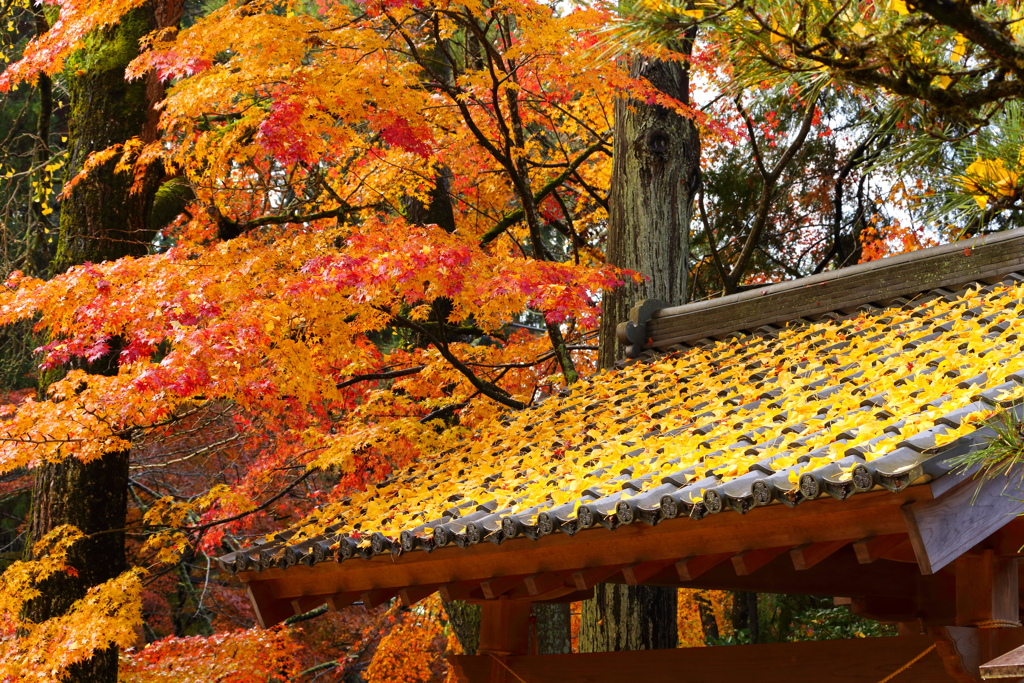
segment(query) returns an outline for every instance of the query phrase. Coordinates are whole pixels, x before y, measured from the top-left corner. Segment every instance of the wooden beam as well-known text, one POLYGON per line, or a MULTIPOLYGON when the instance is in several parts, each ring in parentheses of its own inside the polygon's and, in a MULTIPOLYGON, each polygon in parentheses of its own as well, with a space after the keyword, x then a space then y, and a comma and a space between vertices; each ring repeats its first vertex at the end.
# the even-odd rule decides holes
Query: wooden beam
POLYGON ((485 599, 491 600, 495 599, 508 592, 523 582, 526 577, 521 575, 497 577, 484 581, 480 585, 485 599))
POLYGON ((946 625, 955 619, 955 606, 952 600, 938 600, 932 601, 919 599, 915 596, 893 597, 865 596, 852 599, 850 606, 851 612, 862 617, 889 624, 914 623, 920 626, 931 626, 946 625))
POLYGON ((410 607, 422 600, 428 597, 439 590, 443 584, 430 584, 430 585, 406 587, 400 590, 398 596, 401 603, 404 607, 410 607))
POLYGON ((911 541, 922 573, 927 574, 934 573, 968 551, 975 544, 993 534, 1024 511, 1024 494, 1014 483, 1020 480, 1020 470, 1016 469, 1008 476, 966 480, 935 500, 910 503, 903 508, 911 541))
POLYGON ((576 588, 581 591, 588 590, 599 584, 604 582, 620 572, 626 565, 605 565, 607 566, 591 567, 574 572, 571 577, 576 588))
POLYGON ((644 583, 666 568, 674 564, 675 560, 661 560, 659 561, 645 562, 633 564, 622 569, 623 576, 627 585, 636 586, 644 583))
POLYGON ((361 592, 361 598, 364 606, 368 609, 372 609, 387 603, 398 595, 400 589, 392 588, 384 588, 382 589, 373 589, 361 592))
POLYGON ((699 577, 732 557, 732 553, 720 553, 713 555, 708 555, 690 556, 676 562, 675 566, 680 580, 686 582, 695 580, 699 577))
POLYGON ((576 602, 593 599, 595 594, 594 587, 583 591, 574 590, 557 597, 548 598, 543 596, 538 596, 538 599, 531 601, 535 603, 552 604, 560 604, 576 602))
POLYGON ((746 576, 750 575, 790 549, 782 546, 782 548, 771 548, 751 550, 745 551, 733 556, 731 560, 734 570, 738 576, 746 576))
POLYGON ((804 571, 814 566, 840 549, 849 543, 845 540, 817 543, 812 543, 804 544, 790 551, 790 555, 795 569, 799 571, 804 571))
POLYGON ((1019 622, 1020 615, 1019 606, 1020 594, 1018 588, 1018 559, 998 556, 994 550, 971 552, 961 556, 955 560, 956 578, 956 626, 1005 626, 1019 622))
POLYGON ((864 564, 872 563, 883 557, 889 552, 908 539, 906 534, 889 534, 887 535, 869 537, 853 543, 853 547, 859 563, 864 564))
MULTIPOLYGON (((725 681, 755 681, 762 683, 861 683, 881 681, 932 645, 932 639, 926 635, 876 638, 671 649, 540 656, 509 656, 503 662, 512 671, 507 678, 511 683, 553 681, 564 683, 621 683, 626 680, 646 683, 721 683, 725 681)), ((494 660, 489 656, 450 656, 457 679, 462 683, 490 683, 494 660)), ((930 652, 900 675, 893 683, 942 683, 947 682, 939 656, 930 652)))

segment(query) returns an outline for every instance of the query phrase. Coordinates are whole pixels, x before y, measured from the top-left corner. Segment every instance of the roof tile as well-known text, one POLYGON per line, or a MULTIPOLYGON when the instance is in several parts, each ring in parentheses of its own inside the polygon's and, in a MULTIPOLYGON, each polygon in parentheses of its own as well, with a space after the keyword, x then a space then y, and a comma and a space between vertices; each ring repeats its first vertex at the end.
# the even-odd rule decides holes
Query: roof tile
POLYGON ((232 572, 407 552, 559 533, 574 535, 584 529, 642 522, 652 525, 684 515, 695 519, 729 510, 744 513, 769 504, 793 505, 824 495, 842 500, 878 486, 894 492, 948 472, 950 457, 978 447, 992 430, 982 426, 987 415, 1024 399, 1024 358, 1014 340, 1024 329, 1024 290, 1017 275, 994 285, 969 284, 956 289, 940 288, 913 299, 892 299, 889 306, 859 305, 854 313, 823 315, 816 321, 773 325, 723 341, 698 340, 582 383, 530 409, 495 422, 462 447, 427 460, 376 487, 321 511, 317 531, 299 530, 222 558, 232 572), (400 493, 412 486, 427 493, 414 503, 400 493))

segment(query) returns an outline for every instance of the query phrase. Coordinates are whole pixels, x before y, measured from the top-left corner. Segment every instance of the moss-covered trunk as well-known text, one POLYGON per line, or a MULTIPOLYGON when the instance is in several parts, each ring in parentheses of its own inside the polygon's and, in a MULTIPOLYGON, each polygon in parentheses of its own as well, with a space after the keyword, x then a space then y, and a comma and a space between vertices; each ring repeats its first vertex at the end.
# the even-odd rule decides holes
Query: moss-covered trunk
MULTIPOLYGON (((134 138, 148 139, 153 135, 152 89, 145 78, 128 83, 124 75, 128 63, 138 55, 139 39, 156 27, 153 9, 148 5, 130 13, 116 27, 94 33, 87 39, 88 47, 75 54, 66 69, 71 108, 69 119, 69 176, 75 176, 92 153, 105 150, 134 138)), ((100 262, 125 256, 146 254, 152 242, 153 233, 147 224, 147 215, 159 178, 159 169, 151 167, 140 183, 132 172, 114 173, 119 156, 94 169, 73 188, 61 205, 59 242, 51 270, 55 275, 84 262, 100 262), (137 191, 131 191, 135 182, 137 191)))
MULTIPOLYGON (((124 527, 126 521, 129 453, 123 450, 86 464, 73 457, 35 469, 30 534, 35 541, 59 525, 69 524, 81 529, 88 537, 74 547, 68 559, 78 575, 62 573, 41 585, 42 596, 30 602, 27 615, 36 621, 52 618, 68 610, 89 588, 117 576, 126 568, 124 527)), ((127 83, 124 75, 127 64, 138 54, 138 40, 157 26, 151 5, 128 14, 119 25, 90 35, 87 46, 70 60, 66 76, 71 98, 69 129, 70 159, 69 174, 78 173, 91 153, 107 149, 136 136, 145 138, 152 130, 151 103, 153 88, 144 81, 127 83)), ((115 159, 91 171, 88 177, 74 186, 61 206, 59 242, 52 268, 55 274, 85 262, 97 262, 146 253, 153 235, 146 229, 146 216, 158 178, 158 170, 152 170, 131 192, 135 177, 114 172, 115 159)), ((112 648, 71 669, 67 681, 115 683, 117 679, 117 650, 112 648)), ((86 370, 96 373, 117 373, 116 350, 86 370)))

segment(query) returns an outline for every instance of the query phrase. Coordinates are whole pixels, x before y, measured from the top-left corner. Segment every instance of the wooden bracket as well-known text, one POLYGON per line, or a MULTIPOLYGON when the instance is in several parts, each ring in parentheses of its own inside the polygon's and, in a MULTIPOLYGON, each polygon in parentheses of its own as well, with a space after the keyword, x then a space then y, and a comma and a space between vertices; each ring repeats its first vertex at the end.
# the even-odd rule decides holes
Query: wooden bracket
POLYGON ((857 559, 860 564, 870 564, 882 558, 890 551, 898 547, 899 545, 908 540, 906 534, 890 534, 886 535, 869 537, 855 542, 853 546, 857 559))
POLYGON ((438 590, 443 601, 448 602, 456 600, 478 600, 483 598, 483 594, 481 589, 479 581, 460 581, 443 584, 438 590))
POLYGON ((589 590, 598 584, 604 582, 619 572, 628 565, 623 564, 588 568, 572 573, 572 580, 577 589, 581 591, 589 590))
POLYGON ((345 592, 339 592, 327 597, 326 601, 330 609, 337 611, 343 608, 351 605, 357 600, 361 599, 361 593, 356 591, 349 591, 345 592))
POLYGON ((383 589, 375 589, 363 591, 361 595, 363 604, 366 609, 372 609, 384 604, 396 597, 399 593, 399 589, 395 588, 387 588, 383 589))
POLYGON ((678 561, 675 566, 680 580, 685 582, 692 581, 724 562, 730 559, 732 553, 719 553, 721 554, 707 555, 691 556, 678 561))
POLYGON ((265 629, 282 622, 295 614, 291 601, 287 599, 279 599, 272 596, 267 586, 260 582, 251 582, 246 585, 246 591, 260 627, 265 629))
POLYGON ((675 564, 675 560, 663 560, 661 561, 641 562, 626 567, 622 570, 623 576, 627 584, 632 586, 641 585, 671 565, 675 564))
POLYGON ((735 571, 738 576, 746 576, 752 574, 790 549, 782 546, 782 548, 771 548, 751 550, 746 551, 733 556, 731 560, 735 571))
POLYGON ((428 597, 439 590, 443 584, 431 584, 427 585, 412 586, 401 589, 398 595, 399 599, 404 607, 411 607, 419 601, 428 597))
POLYGON ((790 551, 791 559, 796 570, 801 571, 809 569, 847 545, 850 541, 844 540, 836 541, 804 544, 790 551))
POLYGON ((515 575, 513 576, 505 576, 492 578, 481 583, 484 598, 490 600, 496 599, 508 592, 523 582, 526 577, 522 575, 515 575))
POLYGON ((1024 511, 1024 493, 1011 484, 1021 479, 1019 468, 1006 476, 978 479, 970 477, 936 499, 909 503, 902 508, 907 524, 908 531, 920 569, 923 574, 932 574, 964 554, 982 539, 989 537, 1024 511))

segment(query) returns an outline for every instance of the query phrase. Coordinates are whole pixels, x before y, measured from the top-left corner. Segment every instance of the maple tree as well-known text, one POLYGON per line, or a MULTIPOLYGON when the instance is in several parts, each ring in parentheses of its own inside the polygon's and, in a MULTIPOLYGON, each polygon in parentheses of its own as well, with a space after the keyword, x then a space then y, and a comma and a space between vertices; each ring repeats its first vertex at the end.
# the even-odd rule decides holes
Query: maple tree
MULTIPOLYGON (((521 407, 578 373, 574 347, 597 319, 596 293, 626 276, 602 265, 593 244, 605 214, 611 93, 622 87, 643 96, 648 86, 587 51, 602 15, 594 10, 561 16, 545 5, 293 4, 226 4, 189 27, 177 26, 181 6, 65 3, 49 30, 33 39, 0 79, 3 90, 42 75, 95 87, 96 51, 123 49, 102 74, 111 87, 145 96, 110 95, 143 121, 120 140, 92 136, 85 124, 112 120, 82 109, 72 92, 70 177, 62 189, 61 228, 49 281, 15 272, 0 303, 4 323, 30 319, 50 338, 40 350, 45 381, 40 396, 7 406, 2 450, 3 472, 87 470, 113 458, 127 477, 105 487, 115 499, 130 485, 134 503, 127 524, 149 535, 131 554, 152 572, 200 552, 220 553, 262 528, 255 511, 295 515, 348 493, 425 453, 436 452, 500 409, 521 407), (187 187, 188 205, 159 230, 144 219, 159 182, 187 187), (123 192, 121 227, 81 233, 107 186, 123 192), (451 222, 430 224, 413 214, 440 196, 450 205, 451 222), (560 59, 569 43, 594 67, 567 71, 560 59), (161 80, 171 85, 156 121, 146 103, 161 80), (161 25, 136 22, 152 8, 161 25), (206 479, 189 485, 189 472, 202 472, 206 479), (130 44, 145 35, 137 58, 130 44)), ((49 649, 49 674, 131 642, 128 632, 72 649, 42 627, 11 641, 21 622, 11 616, 6 645, 49 649)), ((105 601, 139 573, 89 588, 105 601)), ((69 605, 32 621, 58 624, 79 614, 69 605)), ((86 552, 67 569, 81 574, 96 564, 96 554, 86 552)), ((4 573, 12 580, 37 566, 30 562, 4 573)), ((125 623, 139 625, 136 603, 125 623)))

